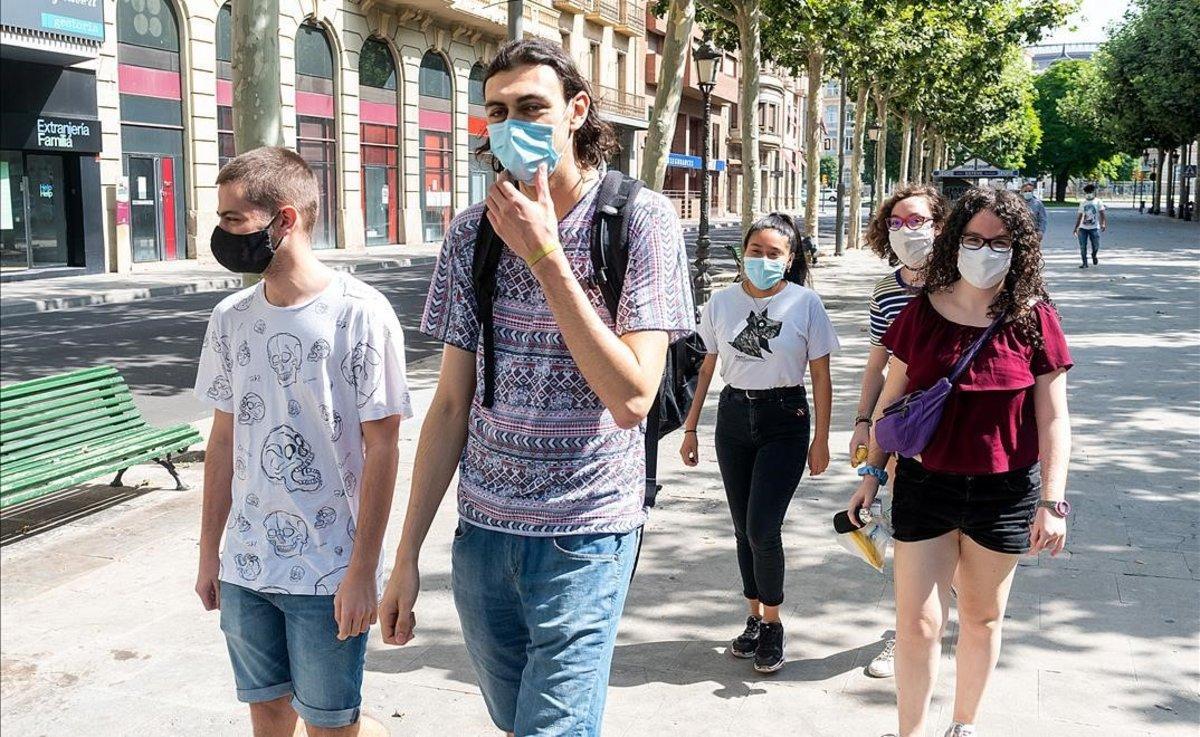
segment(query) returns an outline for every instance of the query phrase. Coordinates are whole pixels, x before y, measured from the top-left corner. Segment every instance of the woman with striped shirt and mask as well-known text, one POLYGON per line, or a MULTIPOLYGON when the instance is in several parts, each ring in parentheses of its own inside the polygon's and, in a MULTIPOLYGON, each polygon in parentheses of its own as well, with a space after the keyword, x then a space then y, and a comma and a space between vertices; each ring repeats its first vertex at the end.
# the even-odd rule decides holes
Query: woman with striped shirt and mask
MULTIPOLYGON (((870 335, 870 351, 861 383, 860 396, 849 450, 852 467, 860 464, 868 444, 872 416, 885 381, 885 371, 890 355, 881 340, 895 318, 919 291, 924 282, 922 270, 931 251, 934 239, 944 223, 948 209, 947 203, 937 189, 928 185, 907 185, 899 188, 886 200, 870 222, 865 237, 868 247, 897 268, 876 282, 869 301, 870 335)), ((894 639, 888 639, 882 652, 868 665, 867 673, 874 677, 885 678, 894 676, 894 639)))

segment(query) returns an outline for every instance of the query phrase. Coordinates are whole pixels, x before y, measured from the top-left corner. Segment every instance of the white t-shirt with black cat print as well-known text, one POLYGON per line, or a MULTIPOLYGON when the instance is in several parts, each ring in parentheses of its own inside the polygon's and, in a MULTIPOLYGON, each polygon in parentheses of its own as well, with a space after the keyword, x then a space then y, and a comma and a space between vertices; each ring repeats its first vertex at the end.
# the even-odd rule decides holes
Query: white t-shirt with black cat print
POLYGON ((836 351, 839 346, 837 335, 819 296, 812 289, 789 282, 781 291, 771 297, 756 299, 750 296, 740 284, 734 284, 713 294, 703 310, 698 331, 709 354, 718 353, 718 366, 721 377, 727 385, 740 389, 767 389, 803 385, 808 362, 836 351))
POLYGON ((403 334, 394 310, 380 292, 348 275, 336 274, 320 295, 302 305, 278 308, 265 300, 262 282, 225 298, 213 311, 203 345, 194 394, 209 405, 234 415, 232 503, 221 558, 221 580, 263 592, 317 595, 334 595, 349 563, 355 537, 359 485, 365 460, 360 423, 395 415, 412 416, 406 377, 403 334))

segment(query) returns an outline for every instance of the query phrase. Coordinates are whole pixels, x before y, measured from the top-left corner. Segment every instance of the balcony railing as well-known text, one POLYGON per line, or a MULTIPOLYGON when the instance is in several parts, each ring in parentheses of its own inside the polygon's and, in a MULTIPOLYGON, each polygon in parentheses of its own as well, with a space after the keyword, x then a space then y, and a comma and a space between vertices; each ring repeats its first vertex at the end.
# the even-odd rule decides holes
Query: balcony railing
POLYGON ((619 13, 619 19, 615 28, 616 32, 632 37, 643 37, 646 32, 646 15, 645 4, 639 0, 620 0, 619 13))
POLYGON ((593 89, 600 101, 603 109, 625 117, 645 120, 647 115, 646 96, 599 85, 594 83, 593 89))
POLYGON ((591 7, 586 16, 587 19, 602 25, 615 26, 619 24, 621 16, 620 9, 620 0, 591 0, 591 7))

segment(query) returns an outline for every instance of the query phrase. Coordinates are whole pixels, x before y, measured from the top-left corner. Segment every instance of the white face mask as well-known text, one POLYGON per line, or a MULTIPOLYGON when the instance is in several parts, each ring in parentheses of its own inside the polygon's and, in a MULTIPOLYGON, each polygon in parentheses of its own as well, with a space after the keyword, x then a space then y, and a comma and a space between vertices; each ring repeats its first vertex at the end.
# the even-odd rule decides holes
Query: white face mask
POLYGON ((914 231, 902 226, 899 230, 889 231, 889 244, 892 250, 903 265, 915 271, 923 268, 933 246, 934 236, 932 223, 927 223, 914 231))
POLYGON ((981 289, 989 289, 1000 283, 1005 277, 1011 264, 1012 252, 998 253, 985 246, 977 250, 971 250, 960 247, 958 257, 958 269, 962 278, 975 287, 981 289))

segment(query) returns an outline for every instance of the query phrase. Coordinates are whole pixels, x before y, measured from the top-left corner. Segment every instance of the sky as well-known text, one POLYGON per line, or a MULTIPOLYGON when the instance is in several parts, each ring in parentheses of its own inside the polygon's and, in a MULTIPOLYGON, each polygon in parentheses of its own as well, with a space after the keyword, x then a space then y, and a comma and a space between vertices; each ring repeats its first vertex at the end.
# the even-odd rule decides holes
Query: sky
POLYGON ((1080 10, 1070 16, 1065 24, 1049 33, 1040 43, 1048 43, 1103 42, 1107 37, 1106 26, 1113 21, 1120 20, 1131 3, 1127 0, 1083 0, 1080 10))

